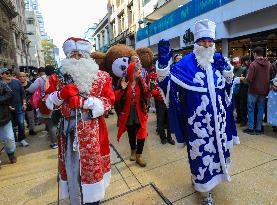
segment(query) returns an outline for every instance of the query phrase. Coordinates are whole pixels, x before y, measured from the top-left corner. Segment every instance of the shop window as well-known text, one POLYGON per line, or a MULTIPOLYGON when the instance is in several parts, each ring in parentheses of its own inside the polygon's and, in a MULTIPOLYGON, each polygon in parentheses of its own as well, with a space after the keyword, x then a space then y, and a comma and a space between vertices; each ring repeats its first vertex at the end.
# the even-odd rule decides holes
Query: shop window
POLYGON ((26 23, 29 25, 34 25, 34 19, 30 18, 26 20, 26 23))

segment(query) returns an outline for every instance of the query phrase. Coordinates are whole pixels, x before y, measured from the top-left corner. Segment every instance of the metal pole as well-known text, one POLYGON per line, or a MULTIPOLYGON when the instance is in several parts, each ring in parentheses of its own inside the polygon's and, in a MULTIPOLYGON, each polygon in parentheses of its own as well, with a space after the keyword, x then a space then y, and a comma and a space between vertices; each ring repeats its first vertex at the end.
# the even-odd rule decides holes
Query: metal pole
POLYGON ((148 33, 147 31, 148 35, 148 46, 150 49, 150 37, 149 28, 149 24, 147 24, 147 29, 148 33))

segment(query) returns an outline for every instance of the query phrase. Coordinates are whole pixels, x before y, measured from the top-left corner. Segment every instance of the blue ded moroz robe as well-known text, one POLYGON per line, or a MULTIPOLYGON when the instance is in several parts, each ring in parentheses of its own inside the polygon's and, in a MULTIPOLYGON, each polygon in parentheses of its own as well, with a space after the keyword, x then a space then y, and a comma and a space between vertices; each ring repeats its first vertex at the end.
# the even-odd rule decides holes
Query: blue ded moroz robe
POLYGON ((233 115, 232 92, 233 79, 226 80, 223 76, 224 69, 229 65, 220 54, 214 54, 214 63, 210 64, 207 68, 201 68, 198 64, 194 53, 190 53, 184 57, 170 68, 168 66, 164 69, 157 69, 158 76, 162 78, 160 85, 166 103, 169 108, 171 130, 176 134, 177 146, 182 147, 187 146, 189 161, 193 182, 197 191, 204 192, 209 191, 219 184, 225 181, 230 181, 230 176, 228 172, 228 167, 231 163, 230 154, 230 149, 236 144, 240 144, 233 115))

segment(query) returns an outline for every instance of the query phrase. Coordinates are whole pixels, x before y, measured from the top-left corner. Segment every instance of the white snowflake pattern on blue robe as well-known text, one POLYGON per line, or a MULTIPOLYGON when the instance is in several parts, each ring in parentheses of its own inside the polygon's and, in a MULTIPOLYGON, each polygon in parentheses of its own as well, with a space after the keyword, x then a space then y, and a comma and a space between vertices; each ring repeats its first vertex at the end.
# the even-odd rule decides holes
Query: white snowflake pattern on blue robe
POLYGON ((208 67, 204 69, 198 66, 194 53, 190 53, 184 57, 170 68, 157 69, 157 72, 160 77, 160 87, 163 92, 166 103, 169 107, 171 129, 175 134, 177 142, 179 147, 187 147, 191 172, 196 191, 205 192, 209 191, 219 184, 225 181, 230 181, 230 176, 228 172, 228 167, 231 161, 230 156, 230 150, 234 144, 239 144, 233 113, 232 94, 232 89, 233 79, 224 78, 224 67, 229 66, 224 58, 219 54, 214 54, 214 62, 208 67))

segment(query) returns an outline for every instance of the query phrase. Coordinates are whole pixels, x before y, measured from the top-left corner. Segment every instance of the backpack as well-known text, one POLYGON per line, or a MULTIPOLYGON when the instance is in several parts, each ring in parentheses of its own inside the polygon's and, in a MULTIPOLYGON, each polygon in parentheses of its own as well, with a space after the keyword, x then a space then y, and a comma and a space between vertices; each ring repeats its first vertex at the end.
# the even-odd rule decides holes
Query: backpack
MULTIPOLYGON (((33 108, 36 109, 38 108, 41 113, 45 115, 49 115, 51 112, 52 111, 48 109, 45 103, 45 99, 43 95, 42 97, 41 90, 42 92, 41 86, 40 79, 38 82, 38 86, 34 93, 33 94, 30 100, 30 103, 33 108)), ((46 81, 46 80, 42 78, 42 79, 46 81)))
POLYGON ((30 102, 31 106, 35 109, 37 109, 39 105, 39 103, 41 100, 42 99, 41 92, 40 79, 38 82, 38 86, 37 88, 31 97, 30 102))
MULTIPOLYGON (((46 104, 46 100, 45 95, 40 97, 42 98, 41 99, 38 106, 40 112, 45 115, 49 115, 51 112, 51 110, 47 108, 46 104)), ((45 82, 44 88, 44 92, 42 93, 46 93, 45 92, 49 87, 49 80, 47 79, 43 79, 45 82)))

